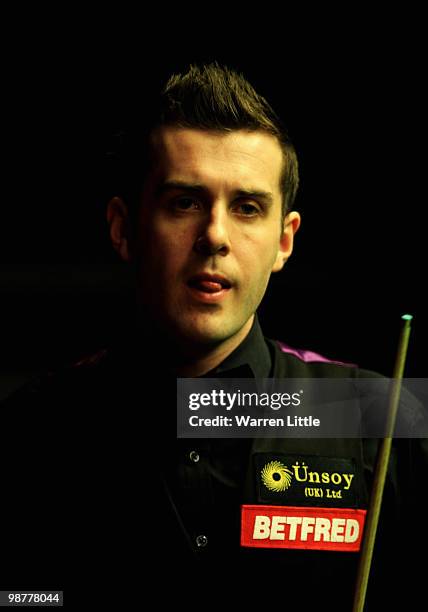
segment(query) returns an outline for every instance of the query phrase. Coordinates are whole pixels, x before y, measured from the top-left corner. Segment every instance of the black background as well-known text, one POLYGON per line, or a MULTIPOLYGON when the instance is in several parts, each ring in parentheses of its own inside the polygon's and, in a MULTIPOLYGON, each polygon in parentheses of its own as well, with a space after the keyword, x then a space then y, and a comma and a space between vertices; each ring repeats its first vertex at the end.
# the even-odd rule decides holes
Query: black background
POLYGON ((425 152, 426 129, 423 94, 422 47, 417 18, 388 21, 385 16, 374 23, 366 17, 335 15, 336 23, 311 15, 296 28, 292 19, 285 19, 274 29, 275 15, 230 25, 225 17, 212 24, 208 14, 198 26, 174 27, 174 16, 167 12, 154 32, 148 16, 133 29, 91 22, 88 26, 82 16, 76 24, 59 21, 49 32, 25 28, 9 47, 3 72, 3 191, 0 251, 1 359, 3 395, 27 376, 65 363, 109 343, 125 323, 132 300, 126 273, 110 247, 105 216, 107 193, 102 163, 110 134, 137 112, 144 113, 144 88, 191 61, 218 59, 243 72, 270 101, 287 125, 300 159, 301 187, 295 207, 302 212, 302 226, 296 238, 295 251, 284 271, 274 278, 259 314, 266 334, 302 348, 309 348, 335 358, 353 362, 391 375, 403 312, 415 315, 406 371, 407 376, 425 376, 426 301, 425 152))

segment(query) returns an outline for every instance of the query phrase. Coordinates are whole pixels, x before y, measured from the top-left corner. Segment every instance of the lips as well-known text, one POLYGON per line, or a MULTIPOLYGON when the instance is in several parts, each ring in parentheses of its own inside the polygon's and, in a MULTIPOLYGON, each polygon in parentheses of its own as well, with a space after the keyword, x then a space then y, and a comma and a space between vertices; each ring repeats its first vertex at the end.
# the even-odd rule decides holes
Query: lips
POLYGON ((232 285, 230 281, 225 277, 221 275, 215 274, 202 273, 193 276, 189 279, 188 284, 190 287, 206 293, 215 293, 220 292, 224 290, 230 289, 232 285))

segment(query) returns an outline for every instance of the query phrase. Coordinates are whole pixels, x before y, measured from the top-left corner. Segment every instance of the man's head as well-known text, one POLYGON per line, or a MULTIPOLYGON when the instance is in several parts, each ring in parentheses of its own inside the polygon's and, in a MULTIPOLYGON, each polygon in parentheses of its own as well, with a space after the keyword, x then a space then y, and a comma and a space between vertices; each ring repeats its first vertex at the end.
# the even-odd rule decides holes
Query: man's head
POLYGON ((144 304, 151 319, 183 344, 212 346, 243 338, 249 330, 256 310, 265 292, 271 272, 280 270, 292 252, 293 238, 301 220, 297 212, 290 212, 297 190, 298 176, 296 155, 276 116, 266 101, 239 74, 213 64, 205 67, 193 67, 185 74, 171 77, 162 94, 156 114, 151 117, 138 155, 128 159, 128 171, 140 168, 142 182, 109 201, 108 215, 113 245, 123 259, 134 262, 137 273, 140 301, 144 304))
POLYGON ((120 190, 130 210, 134 211, 139 205, 142 185, 156 160, 152 147, 152 134, 157 127, 166 126, 189 128, 226 133, 236 130, 261 131, 273 135, 277 140, 283 152, 283 163, 280 178, 280 188, 282 196, 282 217, 292 208, 299 185, 298 164, 296 152, 280 119, 264 97, 258 94, 249 82, 239 73, 215 62, 207 65, 192 65, 185 73, 172 75, 158 93, 152 95, 145 91, 143 120, 138 120, 130 129, 120 133, 117 138, 114 169, 116 176, 116 188, 120 190))

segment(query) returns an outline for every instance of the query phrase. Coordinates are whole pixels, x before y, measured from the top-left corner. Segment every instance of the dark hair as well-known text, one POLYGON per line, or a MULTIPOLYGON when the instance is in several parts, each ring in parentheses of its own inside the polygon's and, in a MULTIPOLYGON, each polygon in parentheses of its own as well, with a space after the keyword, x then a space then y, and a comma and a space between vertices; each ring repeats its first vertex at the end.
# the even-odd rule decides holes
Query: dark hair
POLYGON ((258 94, 244 76, 229 68, 214 62, 206 65, 191 65, 185 73, 172 75, 161 90, 159 95, 145 106, 144 124, 130 130, 121 132, 118 139, 119 145, 114 154, 117 183, 116 188, 129 202, 137 201, 145 176, 151 167, 150 144, 150 136, 156 128, 163 126, 171 126, 227 132, 242 129, 253 131, 261 130, 277 138, 284 155, 284 162, 280 180, 280 188, 282 192, 282 212, 283 218, 293 206, 299 182, 297 156, 294 148, 282 123, 265 98, 258 94))

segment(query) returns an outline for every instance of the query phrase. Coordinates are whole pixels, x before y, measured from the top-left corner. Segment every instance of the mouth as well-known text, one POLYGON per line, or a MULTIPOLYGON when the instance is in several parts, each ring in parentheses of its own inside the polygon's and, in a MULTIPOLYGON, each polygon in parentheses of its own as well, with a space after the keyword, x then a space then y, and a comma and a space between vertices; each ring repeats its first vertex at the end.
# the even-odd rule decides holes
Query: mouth
POLYGON ((232 285, 230 281, 225 277, 221 275, 213 274, 215 275, 203 273, 194 276, 189 279, 188 284, 191 288, 193 288, 210 293, 214 293, 222 290, 223 289, 230 289, 232 285))
POLYGON ((194 297, 195 297, 200 301, 210 303, 216 302, 224 298, 228 292, 232 287, 232 283, 223 275, 204 273, 202 274, 195 275, 187 281, 187 285, 191 290, 194 297))

